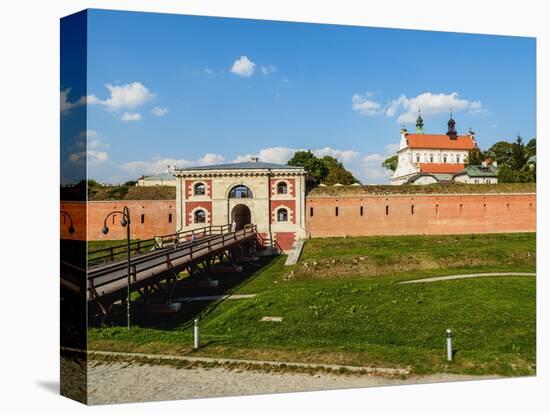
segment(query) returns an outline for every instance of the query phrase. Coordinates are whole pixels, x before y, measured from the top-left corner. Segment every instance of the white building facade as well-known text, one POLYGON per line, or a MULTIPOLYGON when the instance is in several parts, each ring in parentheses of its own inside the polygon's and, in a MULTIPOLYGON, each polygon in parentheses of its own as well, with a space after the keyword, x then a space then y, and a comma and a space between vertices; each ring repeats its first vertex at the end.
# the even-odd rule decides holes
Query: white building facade
POLYGON ((306 238, 305 215, 305 186, 306 172, 302 167, 256 162, 238 163, 189 168, 173 171, 176 181, 176 206, 178 231, 190 230, 210 226, 233 224, 237 230, 250 223, 257 226, 257 230, 263 239, 276 243, 283 251, 289 251, 296 240, 306 238))
MULTIPOLYGON (((409 133, 405 128, 401 128, 401 135, 399 147, 397 154, 397 166, 389 181, 393 185, 406 184, 419 175, 432 175, 439 180, 446 179, 452 179, 453 174, 463 170, 468 159, 469 151, 477 147, 473 131, 469 131, 467 135, 457 135, 455 128, 455 121, 451 118, 448 123, 448 134, 423 134, 423 121, 419 114, 417 121, 417 129, 415 134, 409 133)), ((433 179, 417 180, 416 184, 425 184, 432 183, 433 179)))

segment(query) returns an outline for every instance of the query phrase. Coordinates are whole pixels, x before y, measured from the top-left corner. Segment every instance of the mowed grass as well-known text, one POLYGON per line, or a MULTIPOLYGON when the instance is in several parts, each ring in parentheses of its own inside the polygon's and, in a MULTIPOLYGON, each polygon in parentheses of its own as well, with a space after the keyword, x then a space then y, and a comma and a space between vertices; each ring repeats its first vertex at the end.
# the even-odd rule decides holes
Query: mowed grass
POLYGON ((535 277, 499 277, 455 280, 422 284, 397 284, 401 280, 432 275, 462 273, 469 271, 495 271, 493 253, 500 258, 500 270, 519 271, 533 271, 535 266, 535 236, 529 233, 493 236, 399 237, 308 240, 300 263, 293 267, 284 266, 284 256, 259 271, 254 277, 234 293, 257 293, 255 298, 212 303, 203 310, 202 335, 205 346, 198 351, 192 351, 192 329, 187 321, 168 330, 137 327, 129 332, 122 327, 90 328, 89 340, 91 349, 202 355, 226 357, 393 367, 410 367, 413 373, 449 372, 471 374, 526 375, 535 373, 536 318, 535 277), (345 276, 316 278, 308 274, 299 276, 304 263, 323 260, 347 260, 333 264, 334 271, 347 266, 346 261, 374 255, 385 256, 389 262, 398 262, 404 251, 408 254, 426 254, 436 258, 454 254, 463 247, 471 261, 455 262, 452 268, 416 270, 373 276, 344 272, 345 276), (445 332, 449 327, 454 331, 455 358, 451 364, 446 361, 445 332), (283 322, 260 322, 263 316, 282 316, 283 322))

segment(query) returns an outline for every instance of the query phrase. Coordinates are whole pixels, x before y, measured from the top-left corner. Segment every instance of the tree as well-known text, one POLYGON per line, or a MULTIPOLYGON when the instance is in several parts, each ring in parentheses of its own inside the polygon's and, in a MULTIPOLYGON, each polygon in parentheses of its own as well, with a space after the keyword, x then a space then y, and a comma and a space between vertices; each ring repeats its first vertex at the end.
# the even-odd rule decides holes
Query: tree
POLYGON ((536 182, 536 168, 530 168, 530 166, 529 165, 525 165, 516 175, 516 181, 519 182, 523 183, 536 182))
POLYGON ((481 165, 484 159, 485 158, 483 152, 477 147, 470 150, 469 149, 468 158, 466 164, 471 165, 481 165))
POLYGON ((315 158, 314 154, 309 150, 307 151, 296 151, 293 156, 287 163, 288 165, 295 166, 300 166, 305 168, 305 166, 311 159, 315 158))
POLYGON ((512 150, 513 144, 505 141, 499 141, 491 146, 485 153, 487 158, 491 158, 492 160, 497 161, 497 165, 509 164, 512 156, 512 150))
POLYGON ((127 186, 135 186, 137 183, 137 181, 133 180, 131 180, 126 182, 122 185, 127 186))
POLYGON ((386 168, 388 170, 395 171, 397 167, 398 163, 398 156, 396 155, 393 156, 388 158, 382 163, 382 167, 386 168))
POLYGON ((337 167, 330 168, 328 173, 326 177, 323 182, 328 185, 333 185, 339 183, 345 185, 350 185, 356 183, 357 181, 353 174, 342 167, 336 166, 337 167))
POLYGON ((536 138, 532 138, 525 146, 526 157, 529 158, 532 156, 536 156, 536 138))
POLYGON ((497 176, 499 184, 500 183, 510 183, 517 182, 518 178, 516 173, 508 164, 504 164, 499 167, 498 176, 497 176))
POLYGON ((516 171, 520 171, 527 163, 527 158, 524 144, 522 138, 518 135, 517 139, 512 145, 510 164, 511 168, 516 171))
POLYGON ((340 183, 346 185, 352 184, 359 181, 353 176, 353 174, 345 169, 344 165, 335 158, 331 156, 325 156, 321 158, 316 157, 310 150, 306 151, 299 151, 295 152, 292 158, 288 161, 287 165, 300 166, 304 168, 317 184, 322 182, 328 184, 340 183))

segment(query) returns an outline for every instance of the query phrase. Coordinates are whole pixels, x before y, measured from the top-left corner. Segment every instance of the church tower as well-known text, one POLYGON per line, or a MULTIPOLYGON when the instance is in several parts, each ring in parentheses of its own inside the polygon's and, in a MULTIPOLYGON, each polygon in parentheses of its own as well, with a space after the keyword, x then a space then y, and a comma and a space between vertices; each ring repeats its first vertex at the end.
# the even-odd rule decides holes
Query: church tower
POLYGON ((416 121, 416 133, 418 134, 422 134, 424 133, 423 128, 424 125, 423 120, 420 114, 420 108, 418 111, 418 117, 416 121))
POLYGON ((450 118, 448 122, 448 130, 447 135, 448 135, 450 139, 457 139, 457 134, 456 130, 455 125, 456 124, 452 116, 452 111, 451 109, 450 118))

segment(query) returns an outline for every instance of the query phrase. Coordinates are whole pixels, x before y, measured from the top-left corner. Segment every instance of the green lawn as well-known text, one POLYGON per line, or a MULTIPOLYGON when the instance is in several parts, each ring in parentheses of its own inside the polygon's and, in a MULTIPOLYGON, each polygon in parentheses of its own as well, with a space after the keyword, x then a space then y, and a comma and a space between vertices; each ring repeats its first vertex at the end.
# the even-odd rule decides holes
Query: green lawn
POLYGON ((255 298, 214 302, 207 305, 189 305, 170 325, 144 324, 129 332, 121 327, 92 328, 89 335, 90 348, 95 349, 201 355, 378 366, 411 367, 414 373, 447 372, 478 374, 525 375, 535 373, 535 277, 502 277, 456 280, 423 284, 397 284, 401 280, 437 275, 485 271, 535 271, 535 234, 508 234, 508 235, 395 237, 320 239, 307 241, 300 263, 292 267, 284 266, 285 256, 252 273, 248 281, 235 289, 235 293, 257 293, 255 298), (205 347, 198 351, 192 351, 191 314, 203 315, 202 330, 205 347), (450 365, 445 358, 445 331, 448 327, 454 331, 455 359, 450 365), (329 261, 334 274, 328 274, 326 262, 321 269, 323 275, 319 278, 310 269, 320 267, 321 261, 329 261), (283 316, 283 323, 259 322, 262 316, 283 316), (423 270, 417 259, 423 259, 420 263, 437 263, 423 270), (417 260, 417 268, 402 265, 417 260), (390 264, 387 270, 382 270, 385 262, 390 264))

